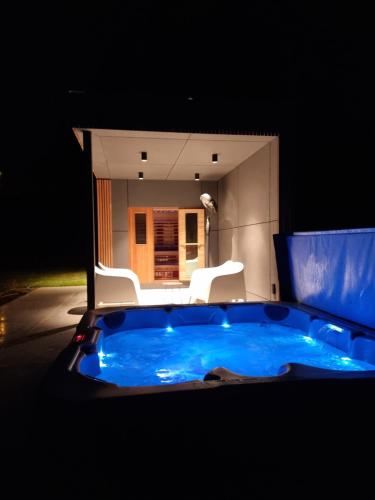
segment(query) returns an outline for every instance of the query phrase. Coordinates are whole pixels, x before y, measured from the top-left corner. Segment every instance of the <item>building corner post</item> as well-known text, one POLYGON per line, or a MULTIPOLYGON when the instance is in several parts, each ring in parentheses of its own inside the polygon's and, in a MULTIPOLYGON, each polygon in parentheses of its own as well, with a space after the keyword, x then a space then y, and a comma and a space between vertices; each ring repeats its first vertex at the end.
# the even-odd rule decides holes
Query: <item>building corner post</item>
POLYGON ((83 132, 83 159, 86 176, 85 189, 87 189, 87 234, 86 257, 87 289, 87 305, 88 309, 95 309, 95 264, 96 260, 95 251, 95 236, 94 189, 94 184, 92 162, 92 148, 91 131, 85 130, 83 132))

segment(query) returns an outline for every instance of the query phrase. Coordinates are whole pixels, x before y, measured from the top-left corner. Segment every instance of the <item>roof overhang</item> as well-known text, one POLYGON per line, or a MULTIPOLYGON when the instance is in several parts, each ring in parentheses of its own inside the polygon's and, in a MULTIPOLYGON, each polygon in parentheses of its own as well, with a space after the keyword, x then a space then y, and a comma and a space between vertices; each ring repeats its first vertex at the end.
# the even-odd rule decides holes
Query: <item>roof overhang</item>
MULTIPOLYGON (((200 180, 211 181, 217 181, 275 139, 277 136, 263 135, 240 134, 165 132, 158 131, 132 130, 90 129, 92 140, 92 156, 93 170, 97 178, 118 179, 138 179, 138 173, 142 171, 146 180, 168 180, 181 181, 194 180, 195 173, 200 173, 200 180), (142 151, 147 152, 147 161, 142 161, 141 156, 142 151), (218 156, 217 164, 212 161, 212 156, 215 152, 218 156)), ((83 133, 81 129, 74 128, 74 133, 83 148, 83 133)))

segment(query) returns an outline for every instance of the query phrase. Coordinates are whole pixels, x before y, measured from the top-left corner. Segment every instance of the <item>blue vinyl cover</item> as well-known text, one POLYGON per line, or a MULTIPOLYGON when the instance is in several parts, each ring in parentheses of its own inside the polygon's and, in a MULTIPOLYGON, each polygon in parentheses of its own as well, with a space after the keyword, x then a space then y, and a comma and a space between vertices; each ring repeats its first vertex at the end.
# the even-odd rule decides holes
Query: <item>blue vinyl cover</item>
POLYGON ((300 233, 288 237, 288 247, 291 284, 296 301, 371 328, 375 328, 375 228, 372 229, 318 232, 314 233, 300 233))

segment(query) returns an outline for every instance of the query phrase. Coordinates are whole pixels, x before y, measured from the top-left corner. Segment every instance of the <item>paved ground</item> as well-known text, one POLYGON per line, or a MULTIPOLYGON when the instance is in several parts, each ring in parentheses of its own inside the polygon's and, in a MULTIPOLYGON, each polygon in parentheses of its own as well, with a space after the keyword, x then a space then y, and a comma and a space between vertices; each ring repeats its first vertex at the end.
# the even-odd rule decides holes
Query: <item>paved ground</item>
POLYGON ((41 380, 50 365, 70 340, 74 332, 75 325, 79 322, 81 315, 73 314, 68 312, 82 309, 86 304, 86 287, 79 286, 75 287, 54 287, 37 289, 22 297, 0 307, 0 327, 1 333, 0 342, 0 400, 2 404, 1 418, 3 427, 13 428, 17 421, 17 432, 5 434, 2 445, 9 445, 14 448, 21 445, 27 432, 30 414, 33 410, 33 403, 41 380))
MULTIPOLYGON (((86 304, 86 287, 71 287, 39 288, 0 307, 0 404, 1 442, 0 468, 5 491, 10 490, 8 497, 17 497, 27 492, 31 495, 40 492, 41 497, 48 497, 51 484, 61 481, 66 473, 66 465, 59 468, 58 476, 51 482, 47 477, 46 465, 50 463, 53 468, 54 459, 43 455, 41 443, 54 438, 48 434, 42 436, 36 423, 38 419, 37 396, 41 382, 49 367, 58 355, 69 342, 86 304)), ((56 490, 51 497, 59 497, 56 490)))
POLYGON ((75 308, 81 307, 86 307, 86 286, 68 286, 66 287, 49 287, 37 289, 23 296, 0 307, 1 328, 2 334, 0 338, 0 345, 3 344, 7 345, 16 343, 18 340, 23 341, 28 338, 36 338, 40 334, 45 337, 50 331, 53 335, 53 330, 70 327, 74 326, 79 319, 75 313, 75 308))

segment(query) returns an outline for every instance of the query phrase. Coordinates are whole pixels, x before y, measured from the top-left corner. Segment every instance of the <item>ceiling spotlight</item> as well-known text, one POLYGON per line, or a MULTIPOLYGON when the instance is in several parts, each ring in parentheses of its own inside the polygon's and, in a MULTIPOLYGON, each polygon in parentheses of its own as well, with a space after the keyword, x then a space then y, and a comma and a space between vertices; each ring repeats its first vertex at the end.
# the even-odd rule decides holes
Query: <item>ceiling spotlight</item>
POLYGON ((199 173, 195 173, 195 181, 199 181, 200 179, 200 174, 199 173))
POLYGON ((218 155, 217 153, 213 153, 212 156, 212 163, 217 163, 218 161, 218 155))
POLYGON ((143 151, 141 153, 141 160, 144 162, 148 161, 147 160, 147 152, 143 151))
POLYGON ((139 180, 143 180, 144 179, 143 172, 138 172, 138 178, 139 180))

